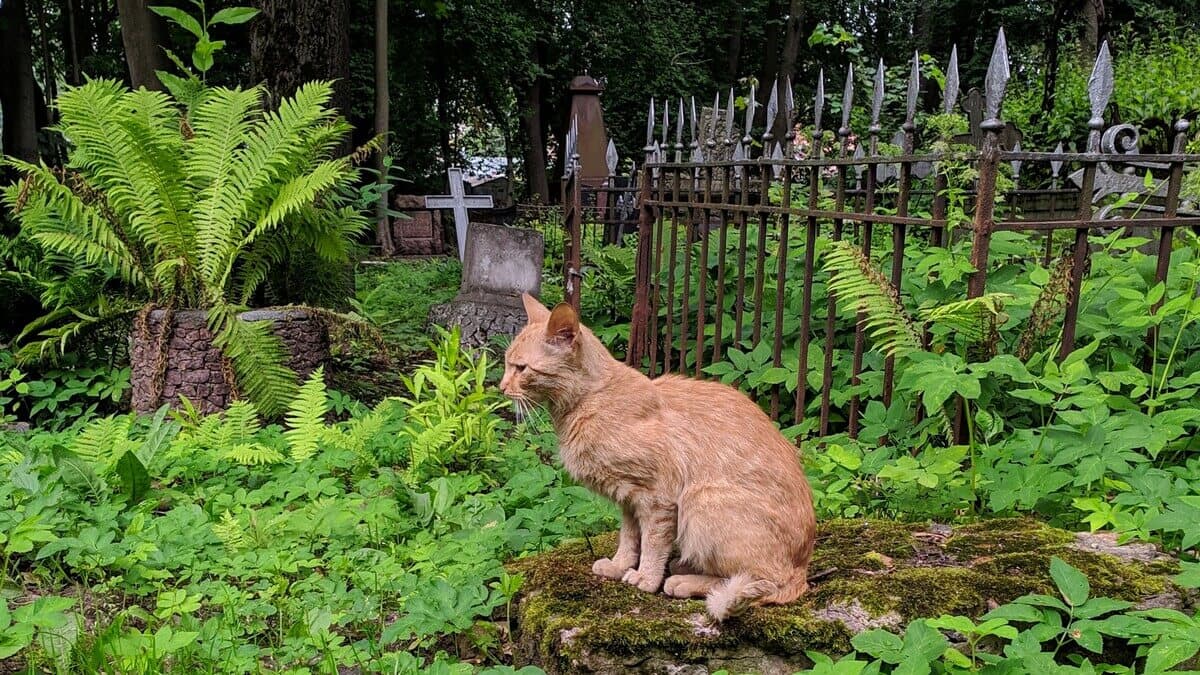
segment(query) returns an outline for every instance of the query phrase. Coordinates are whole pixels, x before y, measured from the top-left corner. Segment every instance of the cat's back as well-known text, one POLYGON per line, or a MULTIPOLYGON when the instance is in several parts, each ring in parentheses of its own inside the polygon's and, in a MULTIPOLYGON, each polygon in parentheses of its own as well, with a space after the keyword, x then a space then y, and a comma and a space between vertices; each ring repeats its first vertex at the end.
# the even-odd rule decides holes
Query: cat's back
MULTIPOLYGON (((731 386, 716 381, 694 379, 678 375, 665 375, 652 380, 662 397, 665 406, 669 408, 686 423, 712 424, 735 433, 755 430, 770 431, 773 436, 779 435, 770 420, 762 410, 742 392, 731 386)), ((707 429, 711 433, 715 429, 707 429)))

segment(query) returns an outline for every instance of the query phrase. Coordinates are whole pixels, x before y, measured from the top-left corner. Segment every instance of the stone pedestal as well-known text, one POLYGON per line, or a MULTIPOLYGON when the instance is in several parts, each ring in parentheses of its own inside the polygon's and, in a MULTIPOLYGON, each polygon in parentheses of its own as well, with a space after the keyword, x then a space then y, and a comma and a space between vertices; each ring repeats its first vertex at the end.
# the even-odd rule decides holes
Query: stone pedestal
POLYGON ((392 235, 399 255, 439 255, 445 253, 444 232, 440 213, 436 210, 425 209, 423 195, 397 195, 393 200, 393 207, 408 218, 393 218, 392 223, 392 235))
MULTIPOLYGON (((850 638, 857 633, 877 627, 901 634, 910 620, 944 614, 980 617, 992 607, 1031 593, 1057 595, 1048 571, 1052 555, 1061 558, 1089 576, 1092 596, 1128 600, 1139 608, 1170 607, 1191 614, 1197 602, 1196 592, 1177 586, 1170 577, 1179 571, 1179 563, 1148 544, 1117 545, 1115 535, 1066 532, 1029 519, 1001 519, 960 527, 865 520, 846 520, 821 523, 810 575, 822 575, 812 581, 809 593, 792 605, 754 608, 717 626, 709 624, 700 600, 676 600, 591 574, 592 561, 615 553, 616 535, 612 534, 564 545, 553 551, 510 563, 510 571, 522 574, 525 580, 517 605, 516 641, 521 651, 520 661, 538 665, 551 673, 664 673, 698 675, 720 671, 784 674, 811 667, 805 652, 815 651, 834 656, 851 651, 850 638)), ((1106 638, 1107 654, 1123 664, 1133 660, 1132 650, 1106 638)))
POLYGON ((520 295, 527 292, 535 296, 539 295, 544 252, 543 236, 537 230, 471 223, 468 230, 460 292, 450 303, 434 306, 430 312, 430 322, 448 328, 455 326, 461 328, 461 341, 464 346, 475 348, 486 346, 493 336, 514 335, 527 323, 520 295))
MULTIPOLYGON (((221 352, 213 344, 213 337, 207 326, 207 313, 200 310, 174 311, 168 333, 166 349, 161 355, 155 346, 165 311, 156 309, 147 318, 149 342, 132 335, 131 360, 132 409, 137 412, 150 413, 166 403, 178 408, 181 395, 190 400, 201 412, 210 413, 226 409, 233 399, 231 388, 227 380, 221 352), (165 359, 161 389, 155 397, 155 380, 160 357, 165 359)), ((279 308, 248 311, 240 315, 243 321, 271 321, 289 356, 286 365, 304 379, 327 360, 329 353, 328 331, 321 318, 302 308, 279 308)))

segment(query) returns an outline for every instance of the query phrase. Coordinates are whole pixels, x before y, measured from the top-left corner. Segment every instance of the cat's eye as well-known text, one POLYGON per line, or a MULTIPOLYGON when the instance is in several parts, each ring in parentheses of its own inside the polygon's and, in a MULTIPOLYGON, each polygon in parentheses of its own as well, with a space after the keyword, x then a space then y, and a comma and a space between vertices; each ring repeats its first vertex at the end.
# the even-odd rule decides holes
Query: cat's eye
POLYGON ((513 367, 517 373, 521 373, 525 370, 526 366, 525 364, 513 364, 513 367))

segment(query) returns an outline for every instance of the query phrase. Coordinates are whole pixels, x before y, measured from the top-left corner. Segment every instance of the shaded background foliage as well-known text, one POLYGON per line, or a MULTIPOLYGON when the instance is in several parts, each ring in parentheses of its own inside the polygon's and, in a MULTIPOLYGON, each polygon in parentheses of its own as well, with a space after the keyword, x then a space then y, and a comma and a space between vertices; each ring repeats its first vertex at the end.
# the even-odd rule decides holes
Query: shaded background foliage
MULTIPOLYGON (((640 159, 646 101, 734 87, 744 98, 750 85, 792 75, 803 120, 810 115, 811 88, 821 67, 833 81, 853 62, 865 84, 879 58, 900 69, 914 49, 928 55, 922 107, 932 111, 938 98, 938 67, 957 44, 965 87, 980 83, 996 29, 1006 27, 1014 64, 1005 117, 1019 124, 1036 148, 1084 138, 1087 70, 1100 40, 1112 38, 1119 78, 1111 119, 1145 122, 1145 143, 1162 147, 1170 121, 1200 110, 1195 34, 1200 25, 1200 0, 997 0, 751 0, 747 1, 643 0, 616 3, 603 0, 208 0, 208 15, 237 4, 252 4, 263 13, 245 26, 215 26, 212 38, 227 41, 208 76, 210 84, 243 85, 264 81, 275 97, 286 96, 303 78, 337 79, 337 102, 355 128, 347 151, 374 136, 375 2, 388 3, 389 153, 403 192, 442 190, 446 166, 479 156, 508 156, 519 199, 554 201, 561 169, 556 152, 568 126, 569 80, 585 71, 605 82, 605 121, 622 157, 640 159)), ((170 66, 153 41, 157 35, 174 54, 187 55, 193 36, 147 11, 145 0, 5 0, 0 6, 0 89, 4 152, 32 160, 38 155, 54 166, 66 157, 60 140, 44 129, 55 121, 51 101, 63 87, 81 83, 85 77, 116 77, 136 85, 158 86, 145 69, 170 66), (122 26, 147 26, 143 32, 122 34, 122 26)), ((28 303, 19 283, 7 279, 3 315, 22 315, 12 303, 28 303)), ((163 4, 195 11, 194 0, 161 0, 163 4)), ((0 216, 0 236, 11 237, 16 229, 0 216)), ((0 256, 10 270, 14 253, 4 246, 0 256)), ((760 104, 768 94, 759 86, 760 104)))

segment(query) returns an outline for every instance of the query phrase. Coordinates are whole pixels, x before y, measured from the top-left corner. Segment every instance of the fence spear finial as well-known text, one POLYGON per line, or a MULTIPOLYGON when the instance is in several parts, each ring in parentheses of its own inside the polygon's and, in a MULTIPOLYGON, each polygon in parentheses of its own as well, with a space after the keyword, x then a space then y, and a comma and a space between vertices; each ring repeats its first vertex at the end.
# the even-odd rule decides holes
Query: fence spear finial
MULTIPOLYGON (((1050 165, 1052 172, 1052 179, 1057 187, 1056 183, 1059 177, 1064 163, 1060 158, 1056 160, 1051 160, 1050 165)), ((1064 146, 1061 140, 1056 145, 1054 152, 1055 155, 1062 155, 1064 151, 1064 146)))
POLYGON ((981 126, 986 130, 998 131, 1004 127, 1000 118, 1000 114, 1007 83, 1010 77, 1010 71, 1009 60, 1004 32, 1002 27, 998 33, 985 79, 985 118, 981 126))
POLYGON ((773 131, 777 119, 779 103, 778 98, 780 83, 777 79, 772 88, 768 101, 764 123, 765 127, 763 137, 765 145, 764 150, 764 154, 769 155, 769 145, 774 136, 773 131))
POLYGON ((914 52, 906 96, 906 115, 904 123, 904 129, 907 133, 913 131, 913 125, 920 83, 920 57, 919 52, 914 52))
POLYGON ((691 147, 695 148, 699 146, 697 113, 695 97, 691 95, 690 102, 690 129, 691 147))
POLYGON ((734 88, 730 87, 727 103, 725 126, 725 144, 729 146, 733 145, 734 141, 733 131, 735 122, 734 118, 735 112, 735 95, 734 88))
MULTIPOLYGON (((814 131, 816 136, 819 137, 822 130, 822 116, 823 112, 825 95, 824 86, 824 72, 822 67, 819 72, 814 103, 814 131)), ((819 147, 819 138, 813 138, 814 147, 819 147)))
POLYGON ((1091 117, 1088 122, 1089 132, 1088 151, 1095 152, 1099 150, 1100 135, 1104 127, 1104 112, 1112 94, 1114 84, 1112 58, 1106 40, 1101 45, 1091 74, 1087 84, 1091 113, 1091 117))
POLYGON ((675 151, 676 149, 675 162, 682 162, 682 153, 684 146, 682 139, 684 120, 684 104, 681 97, 678 102, 678 115, 676 120, 675 141, 675 151))
POLYGON ((844 139, 850 135, 850 118, 853 99, 853 64, 849 64, 843 93, 842 108, 842 119, 841 126, 838 130, 838 135, 844 139))
POLYGON ((706 143, 710 156, 712 156, 717 143, 718 124, 720 104, 720 93, 718 89, 715 95, 711 114, 709 136, 706 143))
POLYGON ((668 101, 664 101, 662 119, 662 138, 660 144, 660 148, 665 148, 669 147, 668 141, 669 127, 669 99, 668 101))
MULTIPOLYGON (((1023 163, 1022 160, 1014 159, 1009 162, 1012 170, 1014 184, 1019 183, 1020 171, 1023 163)), ((1015 143, 1012 149, 1013 153, 1018 153, 1022 150, 1020 142, 1018 139, 1015 143)))
POLYGON ((793 136, 792 125, 795 109, 794 102, 793 89, 790 75, 785 78, 785 85, 783 107, 784 115, 788 128, 788 135, 790 139, 793 136))
POLYGON ((954 107, 957 103, 959 90, 959 76, 957 46, 953 45, 946 73, 945 85, 943 95, 943 113, 948 114, 953 112, 954 107))
MULTIPOLYGON (((755 116, 757 104, 756 99, 756 88, 754 84, 751 84, 745 112, 745 121, 743 142, 747 144, 753 140, 750 134, 755 116)), ((749 149, 747 145, 747 153, 749 149)))
POLYGON ((653 97, 651 97, 646 128, 646 152, 650 152, 654 141, 655 111, 655 106, 653 97))
POLYGON ((871 119, 869 131, 872 135, 877 135, 881 131, 880 122, 880 118, 884 94, 884 86, 885 66, 882 57, 878 63, 874 78, 874 87, 872 97, 871 119))

